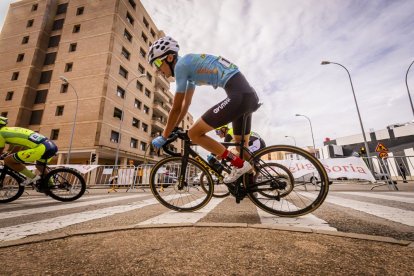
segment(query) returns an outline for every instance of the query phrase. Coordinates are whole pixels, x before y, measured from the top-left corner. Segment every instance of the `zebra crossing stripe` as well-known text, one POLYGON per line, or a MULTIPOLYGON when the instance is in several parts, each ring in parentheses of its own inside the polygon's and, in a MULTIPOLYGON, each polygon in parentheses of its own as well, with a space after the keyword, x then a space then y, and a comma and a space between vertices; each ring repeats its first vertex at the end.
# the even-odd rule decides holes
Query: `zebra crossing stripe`
MULTIPOLYGON (((327 198, 324 200, 327 202, 344 207, 356 210, 382 218, 399 223, 410 226, 414 226, 414 212, 397 208, 385 206, 354 200, 346 199, 328 194, 327 198)), ((316 196, 310 193, 303 192, 304 196, 313 197, 316 196)))
MULTIPOLYGON (((216 207, 220 203, 225 199, 223 198, 212 198, 208 204, 200 210, 193 212, 181 212, 171 211, 149 219, 145 221, 136 225, 160 224, 179 223, 195 223, 204 217, 216 207)), ((185 205, 187 207, 191 206, 200 202, 205 198, 202 198, 195 201, 185 205)))
POLYGON ((414 203, 414 198, 403 197, 399 196, 391 195, 375 194, 364 192, 340 192, 340 194, 344 194, 360 196, 372 198, 382 199, 395 201, 407 203, 414 203))
POLYGON ((86 206, 112 202, 117 201, 144 197, 149 195, 142 194, 126 196, 122 197, 117 197, 107 198, 89 201, 73 202, 44 207, 35 208, 13 211, 0 213, 0 219, 4 219, 9 218, 24 216, 41 213, 43 213, 61 210, 69 209, 86 206))
MULTIPOLYGON (((134 210, 158 203, 156 199, 152 198, 145 200, 139 201, 131 204, 125 205, 114 206, 106 208, 90 211, 81 212, 38 221, 8 227, 0 228, 0 241, 17 240, 32 235, 41 234, 66 227, 72 225, 109 216, 134 210)), ((176 198, 181 195, 166 197, 168 200, 176 198)))

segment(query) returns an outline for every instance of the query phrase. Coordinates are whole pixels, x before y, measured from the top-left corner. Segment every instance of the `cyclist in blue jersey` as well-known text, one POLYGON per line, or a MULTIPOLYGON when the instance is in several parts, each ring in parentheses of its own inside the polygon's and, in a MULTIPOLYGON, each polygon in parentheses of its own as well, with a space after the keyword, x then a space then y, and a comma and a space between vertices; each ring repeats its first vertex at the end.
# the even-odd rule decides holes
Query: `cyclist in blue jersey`
POLYGON ((206 54, 187 54, 182 57, 178 56, 179 46, 177 41, 167 36, 155 41, 149 49, 148 62, 155 65, 158 71, 166 77, 175 77, 176 83, 176 92, 171 110, 168 117, 167 124, 162 134, 152 141, 153 147, 160 148, 166 143, 167 138, 171 132, 182 120, 188 111, 196 86, 209 85, 216 89, 218 87, 224 88, 227 98, 209 109, 190 127, 188 134, 191 140, 219 157, 228 159, 234 167, 229 175, 224 178, 224 183, 231 183, 252 169, 251 165, 226 149, 223 145, 205 134, 210 131, 232 121, 234 131, 234 138, 238 143, 244 134, 247 147, 251 128, 251 115, 259 106, 257 94, 235 64, 222 57, 206 54), (242 120, 245 113, 247 116, 245 133, 242 133, 242 120))

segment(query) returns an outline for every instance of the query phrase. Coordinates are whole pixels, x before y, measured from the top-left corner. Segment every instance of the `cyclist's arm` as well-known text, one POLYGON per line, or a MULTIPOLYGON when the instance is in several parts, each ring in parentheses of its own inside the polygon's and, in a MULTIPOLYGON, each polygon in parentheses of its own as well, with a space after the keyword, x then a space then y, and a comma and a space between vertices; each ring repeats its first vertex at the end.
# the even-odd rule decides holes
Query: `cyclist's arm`
POLYGON ((192 100, 193 95, 195 90, 195 87, 193 86, 187 86, 187 90, 185 94, 184 100, 181 112, 177 122, 177 126, 179 125, 186 115, 187 113, 192 100))
POLYGON ((171 111, 170 110, 169 115, 167 120, 167 124, 163 132, 162 137, 167 138, 170 134, 173 129, 177 124, 177 122, 180 116, 183 106, 184 99, 185 97, 185 93, 176 93, 174 97, 174 98, 171 111))

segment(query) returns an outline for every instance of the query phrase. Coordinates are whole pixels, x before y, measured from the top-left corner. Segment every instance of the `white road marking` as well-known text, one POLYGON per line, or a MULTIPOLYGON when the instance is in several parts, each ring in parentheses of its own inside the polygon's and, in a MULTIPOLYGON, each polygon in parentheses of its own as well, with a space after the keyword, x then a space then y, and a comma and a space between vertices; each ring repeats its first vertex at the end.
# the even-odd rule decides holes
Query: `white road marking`
MULTIPOLYGON (((208 204, 201 209, 197 211, 193 212, 181 212, 171 211, 149 219, 145 221, 136 225, 160 224, 177 223, 195 223, 204 217, 211 211, 220 203, 225 199, 223 198, 212 198, 208 204)), ((200 202, 204 199, 202 198, 195 201, 185 205, 186 206, 190 206, 200 202)))
MULTIPOLYGON (((72 225, 105 217, 134 210, 158 203, 157 199, 153 198, 125 205, 114 206, 97 210, 81 212, 39 221, 2 228, 0 228, 0 241, 15 240, 23 238, 32 235, 40 234, 59 229, 72 225)), ((173 199, 179 196, 170 196, 169 199, 173 199)))
POLYGON ((69 209, 80 207, 97 204, 107 203, 135 198, 139 198, 144 197, 149 195, 142 194, 119 197, 115 197, 107 198, 95 200, 90 201, 72 202, 50 206, 37 208, 26 209, 7 212, 0 213, 0 219, 12 218, 13 217, 25 216, 34 214, 43 213, 54 211, 69 209))
POLYGON ((395 201, 407 203, 414 203, 414 198, 412 198, 397 196, 395 194, 391 195, 376 194, 367 192, 340 192, 340 194, 344 194, 360 196, 372 198, 382 199, 395 201))

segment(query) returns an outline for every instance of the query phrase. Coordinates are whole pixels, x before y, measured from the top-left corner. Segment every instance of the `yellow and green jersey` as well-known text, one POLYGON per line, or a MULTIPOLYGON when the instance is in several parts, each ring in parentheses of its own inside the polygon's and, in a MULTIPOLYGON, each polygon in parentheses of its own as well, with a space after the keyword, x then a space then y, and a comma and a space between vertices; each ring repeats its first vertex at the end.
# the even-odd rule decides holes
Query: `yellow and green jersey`
POLYGON ((31 149, 36 147, 47 139, 46 137, 36 132, 29 129, 17 127, 2 127, 0 130, 0 148, 4 148, 6 144, 17 145, 26 147, 31 149))

